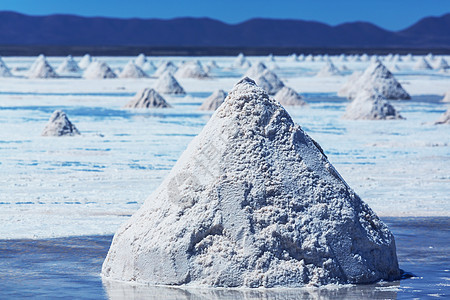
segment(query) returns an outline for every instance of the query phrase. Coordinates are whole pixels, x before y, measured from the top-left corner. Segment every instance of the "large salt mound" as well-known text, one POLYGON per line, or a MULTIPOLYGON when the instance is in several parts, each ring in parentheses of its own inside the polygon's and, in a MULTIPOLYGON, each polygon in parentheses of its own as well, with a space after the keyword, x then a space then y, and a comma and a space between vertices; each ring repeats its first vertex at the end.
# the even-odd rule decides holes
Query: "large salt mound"
POLYGON ((368 206, 349 187, 330 163, 318 144, 293 122, 287 111, 251 80, 246 77, 237 84, 200 133, 190 144, 157 190, 147 199, 143 205, 116 233, 102 269, 102 276, 107 279, 155 285, 180 285, 226 287, 298 287, 306 284, 367 283, 383 279, 396 279, 400 276, 393 235, 368 206))
POLYGON ((450 124, 450 109, 448 109, 434 124, 436 125, 445 124, 450 124))
POLYGON ((284 106, 302 106, 306 105, 306 101, 305 103, 302 98, 296 91, 289 87, 285 86, 277 92, 274 96, 274 99, 284 106))
POLYGON ((381 94, 384 98, 392 100, 403 99, 410 99, 410 95, 406 92, 390 71, 379 61, 378 61, 371 64, 358 79, 353 82, 353 84, 347 84, 339 91, 338 95, 347 97, 352 100, 358 94, 360 90, 374 90, 381 94))
POLYGON ((222 90, 216 90, 215 92, 211 94, 208 98, 206 98, 200 107, 199 110, 206 110, 213 111, 217 109, 224 101, 227 95, 227 93, 222 90))
POLYGON ((10 70, 4 62, 0 56, 0 77, 12 77, 12 74, 10 70))
POLYGON ((91 63, 93 61, 90 55, 89 54, 85 54, 80 61, 78 65, 81 69, 86 69, 91 63))
POLYGON ((257 62, 259 63, 255 64, 249 68, 245 74, 245 76, 251 78, 255 78, 262 74, 267 68, 265 64, 261 62, 257 62))
POLYGON ((159 92, 159 93, 170 94, 185 94, 185 92, 183 88, 178 82, 172 75, 170 72, 164 72, 158 79, 155 84, 155 90, 159 92))
POLYGON ((318 72, 316 76, 319 77, 327 77, 341 75, 340 71, 335 66, 331 61, 327 61, 327 62, 323 68, 318 72))
POLYGON ((347 119, 356 120, 382 120, 403 119, 403 118, 388 101, 385 100, 380 94, 375 91, 362 90, 350 104, 348 104, 346 111, 343 118, 347 119))
POLYGON ((233 67, 236 68, 247 68, 251 66, 251 64, 246 58, 243 53, 240 53, 236 58, 233 63, 233 67))
POLYGON ((84 72, 83 77, 87 79, 103 79, 116 78, 117 76, 108 65, 104 62, 97 61, 93 61, 84 72))
POLYGON ((424 57, 421 57, 414 66, 414 69, 417 70, 429 70, 433 68, 431 66, 424 57))
POLYGON ((80 70, 80 68, 76 62, 71 55, 68 55, 59 66, 57 69, 57 72, 62 73, 70 73, 79 72, 80 70))
POLYGON ((199 61, 189 61, 184 63, 178 68, 178 69, 175 74, 177 77, 182 78, 193 78, 202 79, 208 77, 207 73, 205 72, 203 67, 199 61))
POLYGON ((79 135, 80 133, 76 127, 70 122, 65 112, 56 109, 53 113, 43 131, 41 135, 44 136, 70 136, 79 135))
POLYGON ((153 76, 158 77, 159 77, 164 73, 168 72, 172 74, 174 74, 177 70, 178 68, 170 61, 166 61, 168 62, 164 62, 158 67, 153 76))
POLYGON ((51 66, 43 56, 40 56, 33 65, 30 69, 28 73, 28 78, 57 78, 58 76, 54 70, 51 66))
POLYGON ((263 73, 258 76, 257 76, 255 81, 265 90, 270 94, 273 95, 275 94, 279 91, 284 87, 284 83, 280 80, 276 74, 271 71, 266 69, 266 70, 262 72, 263 73))
POLYGON ((171 107, 161 95, 153 89, 148 88, 144 88, 144 89, 137 93, 132 100, 125 105, 124 108, 167 108, 171 107))
POLYGON ((122 71, 119 75, 120 78, 145 78, 149 76, 139 67, 132 61, 129 61, 122 71))

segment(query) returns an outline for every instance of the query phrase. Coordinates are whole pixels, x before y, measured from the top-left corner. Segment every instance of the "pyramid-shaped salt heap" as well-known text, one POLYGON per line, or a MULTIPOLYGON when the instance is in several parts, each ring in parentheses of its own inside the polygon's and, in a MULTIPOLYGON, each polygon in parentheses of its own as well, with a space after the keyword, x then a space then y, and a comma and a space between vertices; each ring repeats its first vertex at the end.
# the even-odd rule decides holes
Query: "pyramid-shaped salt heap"
POLYGON ((323 68, 318 72, 316 76, 319 77, 327 77, 341 75, 340 71, 339 70, 331 61, 327 61, 327 62, 323 68))
POLYGON ((158 79, 155 84, 155 90, 159 92, 159 93, 170 94, 185 94, 185 92, 183 88, 175 78, 168 70, 167 72, 163 73, 158 79))
POLYGON ((76 62, 71 55, 68 55, 59 66, 57 69, 57 72, 62 73, 72 73, 80 71, 80 68, 76 62))
POLYGON ((28 72, 28 78, 57 78, 58 76, 52 67, 47 61, 45 57, 46 56, 40 55, 36 60, 28 72))
POLYGON ((146 54, 140 53, 136 58, 134 61, 134 64, 140 67, 142 67, 147 61, 147 59, 145 55, 146 54))
POLYGON ((132 100, 125 105, 124 108, 167 108, 171 107, 161 95, 153 89, 148 88, 144 88, 144 89, 137 93, 132 100))
POLYGON ((247 68, 251 66, 251 64, 246 58, 243 53, 239 53, 239 54, 236 58, 233 63, 233 67, 236 68, 247 68))
POLYGON ((56 109, 53 113, 43 131, 41 135, 44 136, 71 136, 80 135, 80 133, 76 127, 70 122, 65 112, 56 109))
POLYGON ((450 67, 445 59, 441 57, 435 65, 435 69, 442 70, 449 69, 450 67))
POLYGON ((91 54, 85 54, 80 61, 78 65, 81 69, 86 69, 91 63, 93 61, 90 55, 91 54))
POLYGON ((257 62, 259 63, 255 64, 249 68, 245 74, 245 76, 251 78, 255 78, 262 74, 267 68, 265 64, 261 62, 257 62))
POLYGON ((10 70, 4 62, 0 56, 0 77, 12 77, 12 74, 10 70))
POLYGON ((296 91, 289 87, 285 86, 275 94, 274 97, 278 102, 284 106, 302 106, 306 105, 306 101, 305 103, 302 98, 296 91))
POLYGON ((432 68, 430 64, 428 62, 424 57, 421 57, 414 66, 414 69, 417 70, 431 70, 432 68))
POLYGON ((384 98, 392 100, 404 99, 410 99, 410 95, 404 90, 400 83, 396 80, 394 76, 379 60, 370 65, 358 79, 350 78, 353 82, 345 85, 343 87, 338 93, 338 95, 354 99, 361 90, 374 90, 381 94, 384 98))
POLYGON ((350 104, 348 104, 346 111, 343 117, 346 119, 357 120, 381 120, 404 119, 395 109, 382 95, 377 92, 373 90, 372 91, 362 90, 350 104))
POLYGON ((83 77, 87 79, 105 79, 116 78, 117 76, 108 65, 104 62, 97 61, 93 61, 84 72, 83 77))
POLYGON ((190 61, 186 62, 179 67, 175 74, 177 77, 182 78, 193 78, 202 79, 208 77, 208 76, 200 62, 198 60, 196 61, 190 61))
POLYGON ((129 61, 122 71, 119 75, 120 78, 145 78, 149 76, 139 67, 132 61, 129 61))
POLYGON ((273 95, 277 93, 279 91, 284 87, 284 84, 278 77, 275 73, 271 71, 266 69, 260 75, 256 77, 256 82, 265 90, 270 94, 273 95))
POLYGON ((349 187, 330 163, 318 144, 294 123, 284 108, 251 80, 245 77, 237 84, 200 133, 190 144, 162 183, 143 205, 116 233, 102 268, 102 275, 106 279, 158 285, 181 285, 227 287, 298 287, 307 284, 352 283, 366 283, 384 279, 397 279, 400 274, 393 235, 368 206, 349 187))
POLYGON ((204 101, 200 107, 199 110, 208 110, 213 111, 217 109, 224 101, 227 95, 227 93, 222 90, 217 90, 207 98, 204 101))
POLYGON ((168 72, 172 74, 174 74, 177 70, 178 68, 170 61, 166 61, 168 62, 164 62, 158 67, 153 76, 158 77, 160 77, 163 73, 168 72))
POLYGON ((298 62, 299 60, 297 54, 293 53, 294 54, 289 55, 286 60, 286 61, 293 62, 298 62))

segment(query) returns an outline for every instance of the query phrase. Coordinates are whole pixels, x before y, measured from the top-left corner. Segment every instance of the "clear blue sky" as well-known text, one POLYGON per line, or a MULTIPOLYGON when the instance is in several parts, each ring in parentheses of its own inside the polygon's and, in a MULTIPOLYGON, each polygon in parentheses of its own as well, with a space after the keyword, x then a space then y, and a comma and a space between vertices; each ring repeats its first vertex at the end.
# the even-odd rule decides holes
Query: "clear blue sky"
POLYGON ((128 18, 132 17, 145 18, 160 18, 165 19, 188 16, 193 17, 208 17, 221 20, 228 23, 237 23, 248 19, 257 17, 312 20, 324 22, 331 25, 354 21, 368 21, 386 29, 395 30, 403 29, 425 16, 439 16, 450 12, 450 0, 194 0, 186 1, 164 0, 25 0, 0 0, 0 10, 10 10, 32 15, 43 15, 59 13, 87 16, 102 16, 128 18))

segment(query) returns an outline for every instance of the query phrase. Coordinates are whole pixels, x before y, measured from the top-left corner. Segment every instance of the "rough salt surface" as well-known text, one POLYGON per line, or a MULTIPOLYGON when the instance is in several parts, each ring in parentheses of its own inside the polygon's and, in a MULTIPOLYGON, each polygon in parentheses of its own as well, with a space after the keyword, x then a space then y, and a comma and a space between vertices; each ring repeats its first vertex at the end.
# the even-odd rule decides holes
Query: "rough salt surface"
POLYGON ((148 76, 141 68, 131 61, 129 61, 126 65, 122 71, 119 75, 120 78, 147 78, 148 76))
POLYGON ((76 127, 71 123, 67 116, 65 112, 56 109, 53 113, 43 131, 41 135, 44 136, 71 136, 80 135, 80 133, 76 127))
POLYGON ((134 98, 123 107, 126 108, 167 108, 171 107, 161 95, 153 89, 148 88, 144 88, 134 96, 134 98))
POLYGON ((150 284, 226 287, 296 287, 308 284, 362 283, 398 278, 400 274, 393 235, 374 213, 347 185, 325 156, 319 145, 294 123, 285 109, 252 81, 246 77, 237 84, 201 132, 189 145, 158 189, 149 197, 143 205, 116 233, 102 268, 102 276, 107 279, 150 284))
POLYGON ((185 94, 185 92, 183 88, 169 71, 163 73, 158 79, 155 84, 155 90, 159 92, 159 93, 170 94, 185 94))
POLYGON ((213 111, 217 109, 224 101, 227 95, 226 91, 221 90, 217 90, 207 98, 204 101, 200 107, 199 110, 204 110, 213 111))
POLYGON ((84 72, 83 77, 87 79, 105 79, 116 78, 117 76, 109 66, 104 62, 97 61, 93 61, 84 72))
POLYGON ((369 66, 359 78, 356 79, 353 77, 358 75, 352 75, 349 80, 338 93, 338 95, 347 97, 350 99, 354 99, 361 90, 375 90, 387 99, 393 100, 404 99, 402 100, 410 99, 410 95, 404 90, 400 83, 396 80, 394 76, 380 61, 376 61, 369 66))
POLYGON ((387 100, 381 95, 377 92, 372 90, 373 91, 362 90, 356 97, 347 107, 346 111, 343 117, 346 119, 357 120, 381 120, 404 119, 387 100))
POLYGON ((274 97, 278 102, 284 106, 301 106, 306 105, 306 103, 298 93, 290 87, 285 86, 275 94, 274 97))

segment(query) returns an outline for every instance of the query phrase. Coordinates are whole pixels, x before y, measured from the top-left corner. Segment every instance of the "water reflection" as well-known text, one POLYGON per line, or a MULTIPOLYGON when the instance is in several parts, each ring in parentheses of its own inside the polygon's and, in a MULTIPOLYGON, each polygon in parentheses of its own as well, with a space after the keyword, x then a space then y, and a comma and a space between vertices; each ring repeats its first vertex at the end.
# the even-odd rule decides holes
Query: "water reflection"
POLYGON ((239 299, 252 300, 280 300, 303 299, 396 299, 400 286, 400 282, 385 282, 369 285, 359 285, 335 286, 316 288, 282 289, 218 289, 196 288, 162 287, 135 285, 107 280, 103 280, 103 286, 107 293, 109 299, 113 300, 128 299, 153 299, 162 300, 166 299, 193 300, 235 300, 239 299))

